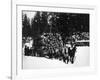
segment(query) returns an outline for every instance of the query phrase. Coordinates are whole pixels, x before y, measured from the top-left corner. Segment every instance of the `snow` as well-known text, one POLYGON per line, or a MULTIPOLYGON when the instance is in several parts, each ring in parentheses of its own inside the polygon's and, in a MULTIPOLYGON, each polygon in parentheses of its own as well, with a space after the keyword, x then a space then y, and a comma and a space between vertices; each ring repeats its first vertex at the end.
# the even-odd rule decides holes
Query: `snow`
POLYGON ((23 69, 41 69, 56 68, 60 68, 75 67, 80 67, 89 66, 89 54, 90 56, 89 51, 89 47, 77 47, 76 57, 75 60, 74 64, 71 64, 70 62, 67 64, 66 64, 62 61, 60 61, 56 59, 49 59, 42 57, 38 57, 28 56, 24 56, 23 54, 23 69))

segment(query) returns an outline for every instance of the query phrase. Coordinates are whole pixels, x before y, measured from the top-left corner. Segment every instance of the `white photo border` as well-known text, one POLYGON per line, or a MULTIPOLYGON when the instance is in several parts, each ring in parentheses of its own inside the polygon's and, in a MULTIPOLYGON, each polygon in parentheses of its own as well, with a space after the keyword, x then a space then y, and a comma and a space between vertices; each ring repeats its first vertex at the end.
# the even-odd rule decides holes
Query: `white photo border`
POLYGON ((80 73, 83 74, 94 73, 96 70, 96 47, 95 42, 97 37, 96 36, 96 28, 95 30, 96 24, 95 25, 96 17, 96 9, 94 7, 90 8, 91 7, 87 8, 89 7, 86 8, 82 7, 83 8, 79 7, 76 7, 78 8, 74 7, 67 6, 62 7, 56 6, 45 6, 33 5, 17 4, 13 4, 16 6, 13 6, 12 13, 12 35, 11 33, 12 37, 12 53, 11 57, 12 56, 11 75, 13 80, 16 78, 17 79, 22 78, 20 79, 30 78, 34 78, 49 77, 60 76, 65 75, 63 76, 72 75, 80 75, 80 73), (71 13, 71 12, 74 13, 72 12, 81 13, 89 13, 90 15, 90 27, 89 25, 90 29, 90 54, 91 52, 90 59, 90 66, 88 67, 81 67, 75 68, 53 69, 47 70, 49 69, 37 70, 32 69, 30 70, 24 70, 21 68, 22 62, 22 55, 21 51, 22 47, 21 49, 22 46, 21 41, 22 43, 21 39, 22 40, 21 38, 22 34, 21 27, 22 29, 21 25, 22 23, 21 19, 22 21, 22 10, 31 10, 44 11, 63 12, 67 12, 67 11, 71 13))

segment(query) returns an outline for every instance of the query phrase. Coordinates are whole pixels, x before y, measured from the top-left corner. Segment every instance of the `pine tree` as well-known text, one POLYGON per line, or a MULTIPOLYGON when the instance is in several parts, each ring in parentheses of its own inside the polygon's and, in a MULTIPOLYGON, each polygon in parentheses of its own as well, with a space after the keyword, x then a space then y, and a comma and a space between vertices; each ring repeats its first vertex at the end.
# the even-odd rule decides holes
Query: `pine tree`
POLYGON ((24 15, 23 13, 22 20, 22 36, 25 37, 31 36, 31 31, 30 24, 30 20, 25 13, 24 15))

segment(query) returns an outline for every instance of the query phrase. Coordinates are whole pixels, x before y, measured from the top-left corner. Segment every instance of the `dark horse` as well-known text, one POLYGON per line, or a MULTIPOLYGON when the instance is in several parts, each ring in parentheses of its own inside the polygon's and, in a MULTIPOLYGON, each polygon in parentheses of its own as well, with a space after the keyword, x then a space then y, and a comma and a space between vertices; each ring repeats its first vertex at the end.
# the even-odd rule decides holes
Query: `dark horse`
POLYGON ((70 47, 69 49, 68 47, 68 52, 70 60, 70 61, 73 65, 74 61, 76 49, 76 46, 74 46, 71 51, 70 47))

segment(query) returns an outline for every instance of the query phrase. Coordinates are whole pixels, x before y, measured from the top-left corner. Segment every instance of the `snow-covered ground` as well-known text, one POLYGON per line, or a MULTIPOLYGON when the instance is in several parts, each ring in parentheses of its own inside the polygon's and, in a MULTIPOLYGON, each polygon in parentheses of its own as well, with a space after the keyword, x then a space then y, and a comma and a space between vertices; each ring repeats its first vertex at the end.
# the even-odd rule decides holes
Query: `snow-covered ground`
POLYGON ((89 55, 90 55, 89 51, 89 47, 77 47, 76 58, 74 64, 71 64, 69 61, 69 64, 66 64, 62 61, 60 61, 56 59, 49 59, 41 57, 39 57, 25 56, 23 54, 23 69, 41 69, 56 68, 61 68, 74 67, 78 67, 89 66, 89 55))

